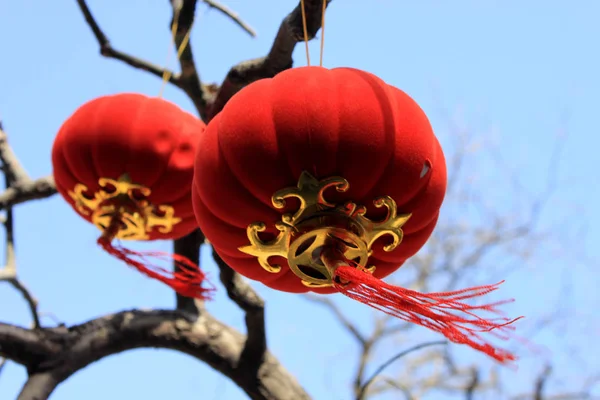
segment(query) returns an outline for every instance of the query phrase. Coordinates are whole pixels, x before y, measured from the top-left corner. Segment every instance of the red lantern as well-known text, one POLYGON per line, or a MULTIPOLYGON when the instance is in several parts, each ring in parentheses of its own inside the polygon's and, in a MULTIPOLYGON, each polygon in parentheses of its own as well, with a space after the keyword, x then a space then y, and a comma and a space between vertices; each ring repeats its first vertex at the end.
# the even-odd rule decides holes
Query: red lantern
POLYGON ((180 265, 180 272, 173 274, 157 266, 135 259, 152 256, 165 257, 160 253, 139 253, 112 244, 113 239, 136 240, 177 239, 197 229, 192 206, 190 186, 193 175, 193 161, 198 137, 205 129, 204 123, 173 104, 158 98, 151 98, 138 94, 120 94, 98 98, 83 105, 63 124, 54 142, 52 156, 55 181, 59 193, 83 218, 97 226, 103 232, 98 242, 106 251, 154 279, 162 281, 183 295, 204 298, 208 289, 201 287, 205 275, 187 258, 177 255, 169 256, 180 265))
POLYGON ((494 348, 475 332, 503 329, 510 321, 495 322, 474 316, 473 311, 479 309, 493 310, 494 305, 471 306, 461 301, 494 290, 497 285, 474 288, 456 292, 424 294, 392 286, 379 280, 397 269, 424 245, 435 227, 446 190, 446 166, 443 152, 422 109, 405 93, 367 72, 346 68, 301 67, 286 71, 271 79, 260 80, 241 90, 209 124, 199 143, 195 166, 193 202, 198 223, 217 253, 233 268, 245 276, 278 290, 297 293, 312 291, 325 294, 339 292, 395 316, 440 332, 453 341, 467 344, 501 361, 514 358, 511 354, 494 348), (451 309, 464 311, 469 316, 463 317, 450 313, 451 309))

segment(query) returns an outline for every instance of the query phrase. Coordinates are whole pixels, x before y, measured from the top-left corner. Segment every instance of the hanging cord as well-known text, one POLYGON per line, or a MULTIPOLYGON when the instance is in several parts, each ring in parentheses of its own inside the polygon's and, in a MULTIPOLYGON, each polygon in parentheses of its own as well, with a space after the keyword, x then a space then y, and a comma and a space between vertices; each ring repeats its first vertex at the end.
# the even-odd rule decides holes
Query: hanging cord
POLYGON ((303 28, 305 47, 307 61, 307 65, 310 66, 310 57, 308 41, 309 41, 308 37, 307 22, 306 17, 305 4, 304 0, 300 0, 301 5, 301 9, 303 28))
MULTIPOLYGON (((310 59, 309 44, 306 13, 305 6, 305 0, 301 0, 301 9, 303 28, 303 32, 307 62, 307 65, 310 66, 310 59)), ((321 33, 320 50, 320 57, 319 66, 323 66, 324 43, 325 33, 325 16, 327 4, 327 0, 323 0, 322 7, 321 33)))
POLYGON ((321 29, 321 33, 320 54, 320 64, 319 64, 322 68, 323 64, 324 44, 325 34, 325 16, 327 4, 327 0, 323 0, 322 7, 322 14, 321 29))
MULTIPOLYGON (((176 34, 177 34, 178 24, 180 13, 182 7, 181 2, 174 11, 172 28, 169 49, 175 44, 176 34)), ((172 72, 168 70, 168 66, 170 61, 171 51, 169 51, 167 57, 165 64, 166 65, 165 69, 163 73, 161 87, 158 95, 159 99, 162 96, 167 83, 172 76, 172 72)), ((191 25, 183 39, 182 42, 177 50, 177 60, 180 59, 183 52, 187 46, 189 42, 192 27, 191 25)))

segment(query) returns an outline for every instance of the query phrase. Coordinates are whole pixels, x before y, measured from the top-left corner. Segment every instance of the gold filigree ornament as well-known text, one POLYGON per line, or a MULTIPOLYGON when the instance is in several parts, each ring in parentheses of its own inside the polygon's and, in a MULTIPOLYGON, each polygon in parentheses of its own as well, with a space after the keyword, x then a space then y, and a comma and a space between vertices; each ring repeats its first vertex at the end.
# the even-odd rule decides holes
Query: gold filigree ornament
MULTIPOLYGON (((267 228, 263 222, 252 223, 247 228, 247 236, 251 244, 237 248, 243 253, 256 256, 259 263, 267 272, 276 273, 281 272, 281 265, 270 265, 269 258, 275 256, 285 257, 293 273, 300 278, 304 285, 312 288, 333 286, 334 268, 329 262, 323 262, 322 255, 324 248, 334 248, 343 254, 345 258, 365 267, 369 257, 372 253, 372 245, 378 238, 389 235, 393 242, 383 247, 385 252, 391 252, 400 244, 403 238, 402 226, 409 220, 411 214, 398 214, 396 202, 389 195, 374 199, 374 205, 379 208, 387 207, 387 215, 380 221, 373 221, 366 217, 366 207, 349 201, 341 205, 330 203, 324 196, 325 189, 334 188, 339 192, 346 192, 349 188, 349 181, 340 177, 331 177, 320 181, 304 170, 300 177, 296 187, 286 188, 276 192, 272 197, 272 204, 279 209, 285 208, 286 198, 297 198, 300 203, 299 209, 293 214, 283 214, 281 220, 274 225, 280 233, 272 241, 263 241, 258 235, 267 228)), ((376 268, 372 266, 366 269, 372 273, 376 268)))
POLYGON ((155 226, 160 233, 169 233, 182 219, 174 216, 175 212, 174 207, 165 205, 154 206, 146 198, 151 194, 151 188, 132 183, 128 175, 124 174, 117 180, 106 178, 99 178, 99 184, 102 189, 93 194, 91 198, 87 195, 88 189, 84 184, 79 183, 68 193, 75 203, 76 210, 84 216, 91 216, 91 222, 104 233, 116 218, 120 221, 119 228, 113 238, 128 240, 149 240, 149 234, 155 226))

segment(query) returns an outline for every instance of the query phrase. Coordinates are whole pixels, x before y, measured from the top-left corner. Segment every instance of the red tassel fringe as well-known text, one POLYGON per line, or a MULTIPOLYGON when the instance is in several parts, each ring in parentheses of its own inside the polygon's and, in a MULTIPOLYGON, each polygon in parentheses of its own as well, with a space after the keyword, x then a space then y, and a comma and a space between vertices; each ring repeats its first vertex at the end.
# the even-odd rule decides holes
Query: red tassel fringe
POLYGON ((361 267, 348 266, 352 262, 347 262, 335 269, 335 274, 338 279, 334 280, 334 287, 341 293, 353 299, 400 319, 426 327, 437 332, 441 333, 453 342, 467 345, 486 354, 502 363, 515 360, 516 356, 505 350, 496 348, 484 340, 479 333, 488 332, 497 337, 506 340, 509 336, 500 334, 515 329, 509 325, 523 317, 512 319, 505 318, 485 319, 473 314, 479 310, 500 314, 496 307, 512 301, 510 300, 477 306, 469 305, 462 301, 484 295, 497 289, 503 281, 493 285, 487 285, 449 292, 442 292, 425 294, 388 284, 373 276, 361 267), (456 315, 456 311, 462 312, 466 316, 456 315))
POLYGON ((170 254, 162 252, 138 252, 119 246, 113 245, 112 241, 120 223, 119 218, 114 218, 109 226, 97 242, 106 252, 121 260, 130 266, 149 277, 164 283, 170 287, 182 296, 204 300, 209 300, 211 294, 215 289, 212 287, 203 287, 206 276, 197 265, 184 256, 176 254, 170 254), (169 271, 148 261, 148 258, 154 258, 173 263, 178 267, 176 272, 169 271))

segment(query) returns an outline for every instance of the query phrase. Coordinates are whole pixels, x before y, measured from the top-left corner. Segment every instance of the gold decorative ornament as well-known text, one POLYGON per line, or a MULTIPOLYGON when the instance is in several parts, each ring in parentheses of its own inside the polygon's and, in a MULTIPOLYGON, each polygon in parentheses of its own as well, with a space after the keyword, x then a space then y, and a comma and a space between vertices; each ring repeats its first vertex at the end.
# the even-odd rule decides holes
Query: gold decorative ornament
MULTIPOLYGON (((303 284, 309 287, 328 287, 333 285, 334 267, 330 262, 324 262, 322 253, 324 248, 333 248, 340 252, 345 258, 365 267, 372 250, 373 243, 382 236, 391 236, 393 242, 383 247, 385 252, 391 252, 400 244, 403 238, 402 226, 409 220, 411 214, 398 214, 396 202, 389 196, 375 198, 374 205, 378 208, 387 207, 387 215, 380 221, 373 221, 365 216, 367 210, 365 206, 348 201, 340 206, 325 200, 324 193, 327 188, 334 188, 339 192, 346 192, 349 188, 349 181, 340 177, 331 177, 320 181, 304 170, 300 177, 297 186, 279 190, 272 197, 272 205, 279 209, 285 208, 287 198, 297 198, 300 203, 299 209, 293 214, 284 214, 275 227, 279 232, 276 238, 270 241, 263 241, 258 234, 265 231, 266 225, 262 222, 254 222, 247 227, 247 236, 251 244, 237 248, 243 253, 256 256, 259 263, 267 272, 276 273, 281 272, 281 265, 271 265, 269 258, 275 256, 286 258, 293 273, 301 279, 303 284)), ((372 273, 376 268, 372 266, 366 269, 372 273)))
POLYGON ((120 228, 113 238, 128 240, 145 240, 149 239, 148 233, 156 226, 160 233, 169 233, 181 219, 174 216, 175 212, 174 207, 165 205, 154 206, 146 199, 151 193, 151 188, 132 183, 128 175, 124 174, 117 180, 106 178, 99 178, 99 184, 102 189, 93 194, 93 199, 87 195, 88 189, 86 185, 79 183, 68 194, 74 200, 76 208, 83 216, 91 216, 91 222, 104 232, 109 226, 114 218, 120 218, 120 228))

